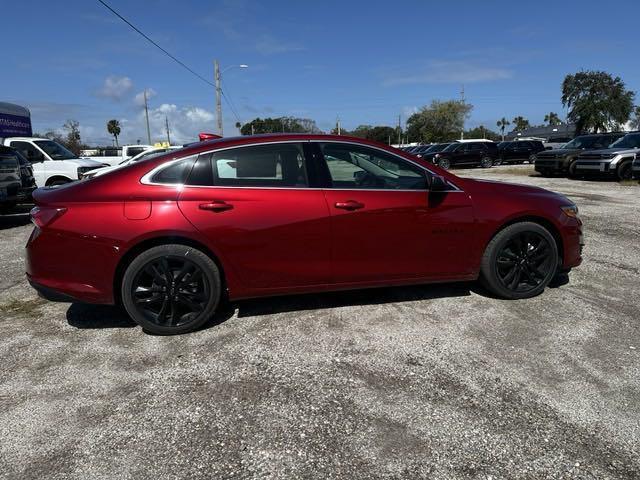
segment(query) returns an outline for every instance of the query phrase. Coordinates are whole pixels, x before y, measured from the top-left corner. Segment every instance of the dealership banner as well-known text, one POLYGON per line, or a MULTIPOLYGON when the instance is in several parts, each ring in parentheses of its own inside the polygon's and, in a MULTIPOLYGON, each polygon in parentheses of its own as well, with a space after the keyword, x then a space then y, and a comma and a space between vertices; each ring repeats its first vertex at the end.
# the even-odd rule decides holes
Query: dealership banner
POLYGON ((23 136, 29 137, 32 136, 32 129, 30 117, 9 114, 0 112, 0 138, 4 137, 23 136))

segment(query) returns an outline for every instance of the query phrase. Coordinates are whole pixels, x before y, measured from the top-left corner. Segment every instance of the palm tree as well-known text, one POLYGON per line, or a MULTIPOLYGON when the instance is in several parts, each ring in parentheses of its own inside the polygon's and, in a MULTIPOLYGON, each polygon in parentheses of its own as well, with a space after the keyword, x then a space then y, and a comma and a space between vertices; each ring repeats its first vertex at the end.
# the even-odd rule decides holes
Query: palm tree
POLYGON ((561 121, 557 113, 553 112, 550 112, 544 116, 544 122, 545 122, 550 126, 560 125, 561 121))
POLYGON ((516 116, 512 121, 514 125, 515 130, 517 131, 521 131, 525 130, 529 128, 530 124, 528 120, 521 116, 516 116))
POLYGON ((505 117, 503 117, 497 122, 497 126, 500 129, 502 137, 502 141, 504 141, 505 136, 504 134, 506 127, 511 124, 510 123, 505 117))
POLYGON ((107 121, 107 127, 108 133, 114 136, 116 147, 118 146, 118 136, 120 135, 121 131, 120 125, 118 120, 114 119, 107 121))

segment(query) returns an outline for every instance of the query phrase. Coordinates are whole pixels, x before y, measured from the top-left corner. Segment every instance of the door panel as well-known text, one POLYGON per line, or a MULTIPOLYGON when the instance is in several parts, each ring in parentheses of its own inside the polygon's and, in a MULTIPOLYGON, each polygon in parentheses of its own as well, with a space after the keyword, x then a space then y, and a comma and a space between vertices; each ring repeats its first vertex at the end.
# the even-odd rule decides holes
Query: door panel
POLYGON ((324 284, 329 281, 329 217, 323 194, 321 190, 219 188, 185 187, 179 199, 179 207, 188 220, 208 238, 217 251, 222 252, 247 287, 256 288, 270 288, 324 284), (231 208, 215 208, 222 204, 231 208))
POLYGON ((337 283, 362 282, 381 282, 385 280, 417 278, 443 278, 470 273, 473 212, 469 199, 463 192, 447 193, 431 199, 426 191, 414 191, 334 190, 326 189, 325 194, 331 214, 333 281, 337 283), (363 206, 356 210, 337 209, 336 204, 350 201, 357 202, 363 206))

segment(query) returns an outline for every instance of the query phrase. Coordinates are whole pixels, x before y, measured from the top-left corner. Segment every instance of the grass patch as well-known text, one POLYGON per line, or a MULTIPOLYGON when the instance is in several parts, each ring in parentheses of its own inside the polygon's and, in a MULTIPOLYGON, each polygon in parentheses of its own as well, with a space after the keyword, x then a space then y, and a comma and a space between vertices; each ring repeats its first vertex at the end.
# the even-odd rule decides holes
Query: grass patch
POLYGON ((12 299, 5 303, 0 305, 0 315, 14 314, 29 316, 39 311, 40 307, 44 305, 45 301, 39 298, 34 299, 24 300, 12 299))

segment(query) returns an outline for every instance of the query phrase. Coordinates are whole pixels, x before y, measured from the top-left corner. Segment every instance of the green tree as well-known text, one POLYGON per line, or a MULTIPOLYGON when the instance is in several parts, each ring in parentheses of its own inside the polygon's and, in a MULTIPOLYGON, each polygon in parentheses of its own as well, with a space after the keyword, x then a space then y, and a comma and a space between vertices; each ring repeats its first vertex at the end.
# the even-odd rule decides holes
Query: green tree
POLYGON ((500 135, 493 131, 488 129, 482 125, 465 131, 465 138, 472 139, 486 139, 496 141, 500 140, 500 135))
POLYGON ((504 117, 502 117, 496 124, 499 129, 500 129, 502 139, 504 142, 504 135, 506 127, 510 125, 510 122, 504 117))
POLYGON ((525 118, 521 116, 516 116, 512 121, 514 128, 515 131, 520 132, 525 130, 530 127, 530 125, 529 121, 525 118))
POLYGON ((77 155, 79 155, 81 150, 86 146, 81 142, 81 137, 79 127, 79 121, 68 119, 63 126, 67 133, 65 145, 67 148, 77 155))
POLYGON ((422 107, 418 112, 410 116, 407 122, 407 135, 408 141, 413 142, 417 141, 424 142, 442 142, 451 140, 458 138, 463 129, 465 121, 469 116, 474 106, 461 101, 451 100, 446 101, 434 100, 430 105, 422 107))
POLYGON ((634 109, 633 113, 633 117, 631 120, 630 125, 632 129, 636 130, 640 130, 640 106, 635 106, 634 109))
POLYGON ((549 112, 549 113, 545 115, 544 120, 549 126, 556 126, 561 124, 562 123, 558 114, 554 112, 549 112))
POLYGON ((118 146, 118 137, 121 133, 121 129, 119 121, 115 119, 114 119, 107 121, 107 129, 108 133, 114 136, 116 147, 118 146))
POLYGON ((240 134, 245 135, 271 133, 319 133, 320 131, 314 120, 310 119, 291 117, 281 117, 277 118, 257 118, 243 125, 240 129, 240 134))
POLYGON ((586 131, 591 131, 595 132, 618 128, 629 121, 633 108, 635 93, 626 89, 625 83, 618 77, 614 77, 605 71, 582 71, 575 74, 566 75, 562 85, 562 99, 563 105, 569 108, 568 120, 576 125, 576 135, 586 131))

